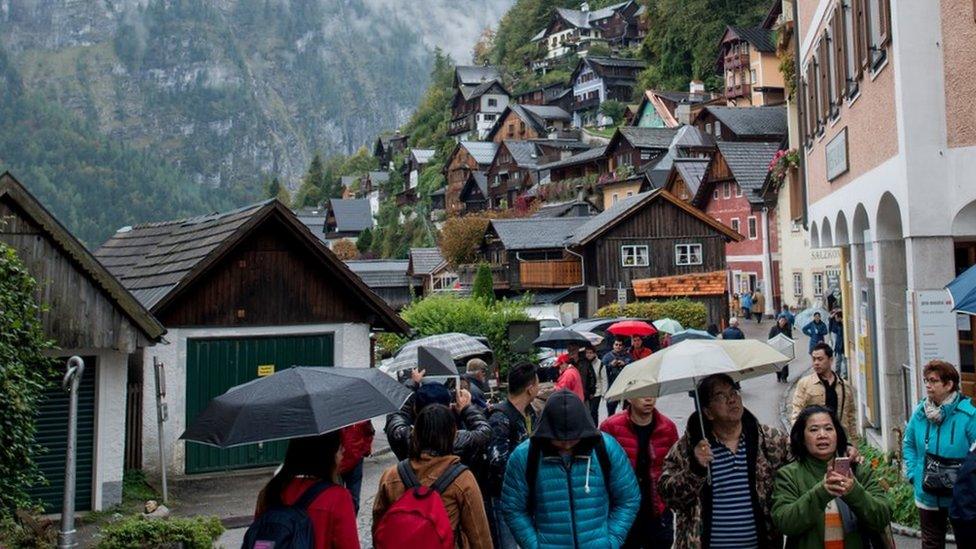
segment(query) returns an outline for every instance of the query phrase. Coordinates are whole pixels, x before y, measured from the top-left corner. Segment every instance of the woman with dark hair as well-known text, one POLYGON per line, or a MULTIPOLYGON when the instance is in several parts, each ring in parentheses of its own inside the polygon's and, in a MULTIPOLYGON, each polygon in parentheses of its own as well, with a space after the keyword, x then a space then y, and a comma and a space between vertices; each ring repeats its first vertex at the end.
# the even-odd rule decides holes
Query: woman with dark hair
MULTIPOLYGON (((460 458, 452 454, 457 426, 452 411, 442 404, 430 404, 422 409, 416 419, 411 439, 409 458, 403 462, 410 470, 419 484, 423 486, 432 486, 456 464, 460 464, 460 458)), ((464 469, 440 494, 455 536, 455 546, 463 548, 492 549, 492 539, 480 489, 474 476, 470 470, 464 469)), ((407 487, 398 470, 398 466, 394 465, 387 469, 380 478, 378 491, 374 501, 372 525, 375 544, 378 529, 385 514, 406 492, 407 487)))
POLYGON ((791 430, 790 443, 793 462, 777 471, 773 495, 772 518, 775 525, 787 538, 787 546, 793 548, 842 549, 857 549, 868 546, 867 540, 887 530, 891 516, 891 507, 883 489, 874 478, 873 471, 867 466, 857 467, 847 455, 847 437, 840 422, 831 409, 823 406, 810 406, 801 411, 791 430))
POLYGON ((927 397, 918 404, 908 422, 903 439, 903 455, 907 480, 913 485, 915 502, 919 512, 923 548, 943 548, 945 544, 953 486, 937 486, 932 483, 926 483, 926 466, 934 462, 936 466, 958 467, 976 440, 976 408, 971 400, 960 394, 960 375, 954 365, 941 360, 932 360, 923 367, 923 378, 927 397))
POLYGON ((255 514, 256 519, 271 508, 294 505, 301 499, 304 493, 323 480, 333 484, 316 496, 306 510, 312 524, 316 549, 332 548, 339 549, 356 549, 360 547, 355 513, 351 493, 338 483, 338 466, 342 454, 340 432, 333 432, 322 435, 289 440, 283 466, 259 494, 255 514))

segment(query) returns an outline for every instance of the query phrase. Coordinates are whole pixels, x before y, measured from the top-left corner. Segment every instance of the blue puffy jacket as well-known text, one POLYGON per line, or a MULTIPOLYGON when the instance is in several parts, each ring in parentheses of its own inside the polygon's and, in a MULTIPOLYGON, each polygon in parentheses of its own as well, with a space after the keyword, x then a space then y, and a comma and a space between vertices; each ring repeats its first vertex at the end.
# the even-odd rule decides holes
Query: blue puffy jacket
POLYGON ((968 397, 959 395, 954 403, 945 405, 944 410, 945 419, 937 425, 929 421, 925 416, 924 401, 917 406, 909 421, 904 435, 903 450, 906 477, 913 484, 916 501, 928 507, 949 508, 951 501, 951 497, 936 497, 924 491, 922 485, 926 451, 945 458, 961 459, 966 457, 976 438, 976 408, 968 397))
POLYGON ((607 491, 596 450, 585 457, 575 455, 567 468, 560 456, 542 456, 536 480, 534 513, 530 516, 527 503, 528 494, 526 472, 530 441, 524 441, 513 451, 507 466, 501 498, 502 512, 518 544, 525 549, 548 548, 619 548, 625 540, 639 508, 641 496, 635 476, 625 453, 617 442, 608 434, 601 434, 610 460, 610 485, 607 491))

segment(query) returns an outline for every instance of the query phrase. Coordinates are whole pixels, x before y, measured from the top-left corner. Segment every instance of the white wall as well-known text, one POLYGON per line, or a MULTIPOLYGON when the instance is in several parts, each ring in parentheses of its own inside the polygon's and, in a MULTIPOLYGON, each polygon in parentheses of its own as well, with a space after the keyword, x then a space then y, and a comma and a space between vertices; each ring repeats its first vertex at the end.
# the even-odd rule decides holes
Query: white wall
POLYGON ((164 439, 167 456, 167 470, 172 475, 183 475, 185 471, 185 444, 177 439, 186 428, 186 378, 187 340, 195 338, 220 338, 317 334, 334 334, 335 366, 365 368, 370 364, 369 326, 365 324, 351 324, 322 324, 289 326, 226 328, 170 329, 165 337, 169 343, 146 349, 144 355, 143 444, 143 469, 149 474, 158 475, 160 469, 155 396, 156 392, 153 359, 157 358, 165 365, 169 418, 165 425, 164 439))

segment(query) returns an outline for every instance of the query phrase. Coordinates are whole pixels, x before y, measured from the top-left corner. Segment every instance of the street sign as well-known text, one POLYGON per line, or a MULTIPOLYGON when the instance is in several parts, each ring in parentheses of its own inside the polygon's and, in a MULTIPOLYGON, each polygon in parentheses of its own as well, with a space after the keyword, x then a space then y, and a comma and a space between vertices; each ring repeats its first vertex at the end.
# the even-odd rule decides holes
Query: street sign
POLYGON ((622 287, 617 289, 617 303, 622 309, 627 303, 627 289, 622 287))
POLYGON ((257 370, 257 377, 266 377, 274 374, 275 370, 275 364, 266 364, 264 365, 258 365, 257 370))

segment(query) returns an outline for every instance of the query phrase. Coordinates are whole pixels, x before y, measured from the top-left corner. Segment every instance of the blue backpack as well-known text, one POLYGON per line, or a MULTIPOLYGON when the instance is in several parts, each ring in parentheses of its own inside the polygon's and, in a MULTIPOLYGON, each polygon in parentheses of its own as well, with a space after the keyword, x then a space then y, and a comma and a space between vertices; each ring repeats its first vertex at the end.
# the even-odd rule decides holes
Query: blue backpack
POLYGON ((953 489, 953 498, 950 506, 949 515, 954 520, 962 522, 976 522, 976 449, 971 449, 958 472, 953 489))
POLYGON ((327 489, 334 484, 327 481, 320 481, 309 487, 293 505, 273 507, 258 517, 250 526, 246 532, 241 549, 313 549, 315 545, 312 521, 307 512, 308 507, 327 489))

